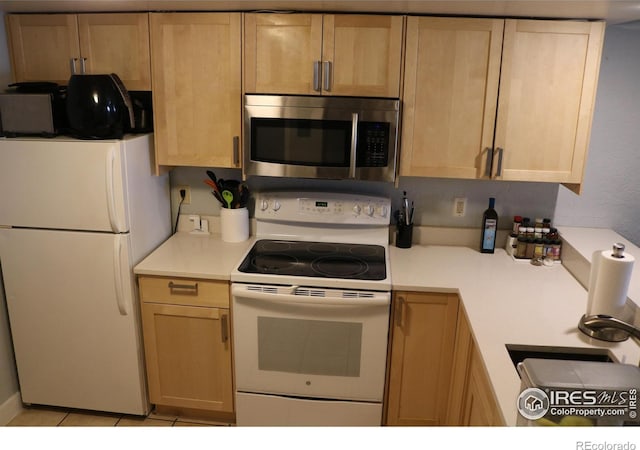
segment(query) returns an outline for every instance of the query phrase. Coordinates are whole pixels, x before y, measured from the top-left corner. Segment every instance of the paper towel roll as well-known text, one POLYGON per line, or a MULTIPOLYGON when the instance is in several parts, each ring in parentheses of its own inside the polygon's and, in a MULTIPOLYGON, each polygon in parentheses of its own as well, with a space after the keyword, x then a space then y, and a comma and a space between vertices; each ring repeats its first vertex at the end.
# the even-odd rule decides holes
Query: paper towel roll
POLYGON ((613 250, 594 251, 590 274, 588 297, 587 315, 593 315, 602 314, 612 316, 625 321, 624 311, 635 258, 630 254, 622 252, 622 257, 613 256, 613 250))

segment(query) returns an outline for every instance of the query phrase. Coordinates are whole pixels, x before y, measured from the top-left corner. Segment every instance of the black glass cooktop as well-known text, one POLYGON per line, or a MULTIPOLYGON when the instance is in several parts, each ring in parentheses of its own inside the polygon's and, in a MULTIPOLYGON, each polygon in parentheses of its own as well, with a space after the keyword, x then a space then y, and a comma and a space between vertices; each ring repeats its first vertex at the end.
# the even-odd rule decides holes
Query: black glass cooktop
POLYGON ((251 273, 315 277, 368 280, 384 280, 386 276, 385 253, 384 247, 377 245, 314 242, 275 240, 259 240, 254 245, 238 269, 240 272, 251 273))

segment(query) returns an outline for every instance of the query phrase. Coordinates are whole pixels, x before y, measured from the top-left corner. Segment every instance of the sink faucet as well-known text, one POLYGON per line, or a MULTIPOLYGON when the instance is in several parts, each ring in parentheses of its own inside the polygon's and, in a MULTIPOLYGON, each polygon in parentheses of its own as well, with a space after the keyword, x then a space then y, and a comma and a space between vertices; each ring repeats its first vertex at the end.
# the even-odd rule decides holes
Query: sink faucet
POLYGON ((612 342, 620 342, 626 340, 631 336, 640 340, 640 328, 611 316, 607 315, 599 314, 597 315, 583 315, 579 323, 578 328, 584 333, 591 337, 602 340, 612 342))

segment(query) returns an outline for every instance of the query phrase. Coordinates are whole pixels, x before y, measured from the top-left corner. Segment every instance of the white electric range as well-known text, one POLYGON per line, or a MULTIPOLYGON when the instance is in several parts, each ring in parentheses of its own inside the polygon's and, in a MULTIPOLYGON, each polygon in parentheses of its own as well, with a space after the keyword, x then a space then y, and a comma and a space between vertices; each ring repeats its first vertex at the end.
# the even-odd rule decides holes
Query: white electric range
POLYGON ((389 269, 388 230, 390 219, 390 200, 386 198, 341 193, 295 192, 266 192, 256 196, 256 242, 236 269, 231 273, 236 383, 236 417, 238 425, 348 425, 381 425, 386 362, 391 283, 389 269))

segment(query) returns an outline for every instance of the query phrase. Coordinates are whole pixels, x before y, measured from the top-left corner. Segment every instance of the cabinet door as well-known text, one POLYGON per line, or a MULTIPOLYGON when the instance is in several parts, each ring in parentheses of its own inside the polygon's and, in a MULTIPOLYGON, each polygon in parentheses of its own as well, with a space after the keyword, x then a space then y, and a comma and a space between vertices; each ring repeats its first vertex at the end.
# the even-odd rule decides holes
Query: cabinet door
POLYGON ((541 21, 537 20, 506 20, 501 79, 495 142, 498 160, 494 164, 494 176, 506 180, 539 181, 576 183, 581 182, 588 146, 592 114, 597 82, 604 29, 604 22, 541 21))
POLYGON ((80 56, 76 15, 70 14, 52 14, 18 15, 8 15, 9 39, 14 81, 18 82, 41 81, 51 81, 63 85, 67 84, 71 73, 70 64, 72 59, 80 56))
POLYGON ((152 403, 167 406, 190 408, 202 410, 233 412, 233 397, 231 355, 228 324, 229 309, 181 306, 144 302, 142 306, 142 318, 150 399, 152 403))
POLYGON ((450 394, 448 403, 446 424, 453 426, 488 426, 505 425, 498 407, 480 355, 475 344, 465 312, 461 311, 458 315, 456 334, 453 368, 450 383, 450 394))
POLYGON ((471 356, 468 385, 464 406, 463 421, 462 425, 469 426, 495 426, 504 425, 502 420, 482 362, 477 351, 475 349, 471 356))
POLYGON ((320 94, 320 65, 322 41, 322 15, 316 14, 246 14, 244 35, 245 92, 250 93, 285 94, 320 94))
POLYGON ((152 58, 152 72, 156 158, 158 165, 175 166, 224 167, 239 167, 239 141, 241 125, 241 38, 239 13, 152 13, 150 17, 152 58))
POLYGON ((324 15, 323 27, 322 88, 324 94, 399 98, 404 17, 398 16, 372 15, 324 15))
POLYGON ((386 421, 387 425, 444 425, 446 413, 453 353, 458 300, 455 295, 431 293, 407 293, 399 292, 394 295, 394 307, 386 421))
POLYGON ((80 53, 85 60, 86 74, 116 73, 121 79, 128 90, 151 90, 148 13, 123 13, 121 14, 78 14, 78 21, 80 44, 80 53))
POLYGON ((409 17, 407 24, 406 62, 404 78, 402 149, 399 174, 407 176, 421 176, 467 178, 471 179, 488 176, 486 166, 493 140, 500 69, 502 35, 504 21, 500 19, 409 17))

